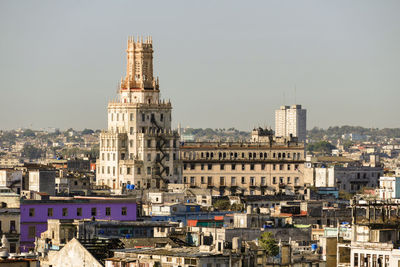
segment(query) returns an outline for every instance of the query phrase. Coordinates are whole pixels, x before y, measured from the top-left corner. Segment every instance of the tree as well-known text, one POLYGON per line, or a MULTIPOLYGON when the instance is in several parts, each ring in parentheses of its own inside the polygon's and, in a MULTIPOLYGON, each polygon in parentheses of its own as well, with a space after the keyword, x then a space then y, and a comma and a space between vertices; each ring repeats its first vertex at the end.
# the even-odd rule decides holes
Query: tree
POLYGON ((22 151, 22 155, 30 159, 36 159, 41 157, 44 152, 42 149, 41 151, 41 149, 29 144, 25 144, 22 151))
POLYGON ((332 149, 335 149, 336 147, 330 143, 326 141, 318 141, 320 142, 311 143, 307 145, 307 151, 314 152, 327 153, 331 153, 332 149))
POLYGON ((229 210, 230 208, 230 201, 227 199, 218 199, 218 201, 217 199, 213 205, 215 209, 220 210, 229 210))
POLYGON ((90 129, 85 128, 82 132, 82 135, 88 135, 89 133, 89 135, 94 133, 94 131, 90 129))
POLYGON ((264 232, 261 236, 259 243, 262 248, 265 249, 268 256, 275 256, 279 254, 279 247, 276 240, 271 232, 264 232))
POLYGON ((34 131, 30 129, 26 129, 25 131, 24 129, 23 136, 28 137, 35 137, 35 133, 34 131))

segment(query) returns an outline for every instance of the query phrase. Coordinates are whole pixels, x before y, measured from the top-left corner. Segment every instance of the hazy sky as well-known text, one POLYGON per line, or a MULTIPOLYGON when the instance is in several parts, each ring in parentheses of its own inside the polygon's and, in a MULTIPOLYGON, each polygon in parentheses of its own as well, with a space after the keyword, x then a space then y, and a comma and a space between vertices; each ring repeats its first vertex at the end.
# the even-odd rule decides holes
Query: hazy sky
POLYGON ((25 127, 90 128, 106 128, 106 103, 115 96, 117 83, 125 73, 126 60, 125 56, 126 40, 129 35, 153 35, 155 75, 159 76, 162 97, 171 99, 173 106, 173 126, 180 122, 183 126, 221 128, 235 127, 246 131, 255 126, 274 126, 274 110, 283 104, 294 104, 294 90, 297 86, 297 102, 308 110, 308 128, 341 125, 359 125, 369 127, 400 127, 400 1, 320 1, 164 1, 2 1, 0 3, 0 129, 25 127))

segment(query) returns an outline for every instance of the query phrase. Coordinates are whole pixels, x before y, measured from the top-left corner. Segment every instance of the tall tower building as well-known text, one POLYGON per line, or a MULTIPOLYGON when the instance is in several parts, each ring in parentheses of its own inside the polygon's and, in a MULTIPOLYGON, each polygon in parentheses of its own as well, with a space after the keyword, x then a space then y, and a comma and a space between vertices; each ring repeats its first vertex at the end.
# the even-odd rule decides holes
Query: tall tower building
POLYGON ((182 170, 179 161, 179 134, 171 129, 171 115, 172 107, 169 101, 160 100, 159 80, 153 77, 153 49, 151 36, 145 39, 141 38, 135 42, 134 37, 129 37, 127 47, 127 66, 126 77, 121 80, 117 100, 108 103, 108 128, 100 134, 100 156, 97 162, 97 185, 104 185, 110 187, 116 194, 129 185, 135 185, 136 189, 153 188, 165 188, 167 183, 180 183, 182 170))
POLYGON ((288 137, 291 135, 295 137, 298 137, 299 141, 305 141, 306 137, 306 109, 302 109, 301 105, 294 105, 290 106, 281 106, 280 109, 275 111, 275 135, 281 137, 288 137))

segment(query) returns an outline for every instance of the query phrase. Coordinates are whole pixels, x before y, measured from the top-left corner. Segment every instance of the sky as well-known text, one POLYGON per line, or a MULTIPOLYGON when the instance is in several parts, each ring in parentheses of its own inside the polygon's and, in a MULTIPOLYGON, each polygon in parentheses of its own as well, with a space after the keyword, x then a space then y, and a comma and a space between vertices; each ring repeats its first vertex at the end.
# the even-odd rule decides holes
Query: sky
POLYGON ((180 122, 182 126, 198 128, 235 128, 248 131, 255 126, 274 126, 274 110, 285 104, 302 104, 307 110, 307 128, 348 125, 384 128, 400 127, 400 15, 400 1, 339 0, 333 1, 277 1, 264 0, 260 1, 117 1, 23 1, 1 0, 0 5, 0 129, 32 128, 36 129, 54 127, 63 129, 106 128, 107 103, 116 96, 117 83, 125 73, 126 60, 125 51, 128 36, 151 35, 153 39, 155 76, 159 76, 161 96, 172 101, 173 109, 173 127, 180 122))

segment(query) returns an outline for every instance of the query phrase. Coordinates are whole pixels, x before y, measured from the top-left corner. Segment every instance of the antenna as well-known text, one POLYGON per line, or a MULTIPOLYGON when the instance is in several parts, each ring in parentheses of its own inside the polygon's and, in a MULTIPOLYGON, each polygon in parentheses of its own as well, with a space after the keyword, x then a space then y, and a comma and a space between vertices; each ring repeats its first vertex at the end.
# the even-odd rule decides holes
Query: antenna
POLYGON ((283 93, 283 105, 286 105, 285 92, 284 90, 283 93))

